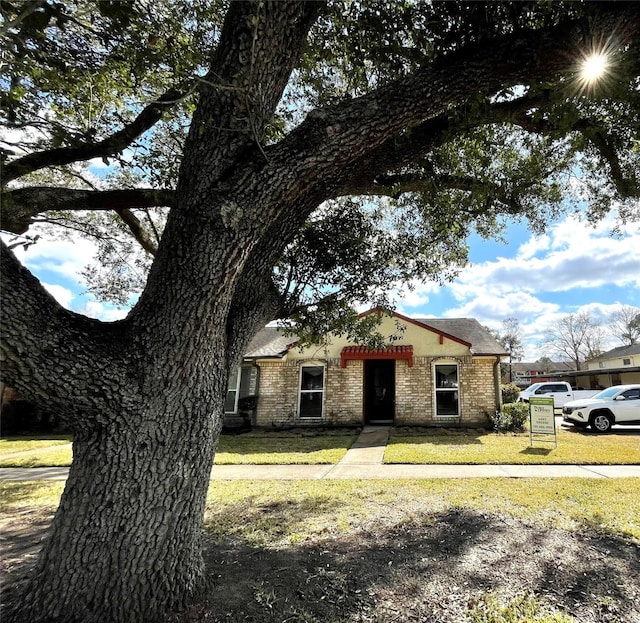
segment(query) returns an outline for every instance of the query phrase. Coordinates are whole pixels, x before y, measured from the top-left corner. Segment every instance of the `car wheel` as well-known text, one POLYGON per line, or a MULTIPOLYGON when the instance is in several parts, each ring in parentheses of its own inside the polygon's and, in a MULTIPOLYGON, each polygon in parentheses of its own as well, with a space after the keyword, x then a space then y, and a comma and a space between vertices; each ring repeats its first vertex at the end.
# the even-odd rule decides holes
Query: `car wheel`
POLYGON ((596 432, 601 433, 605 433, 611 430, 612 425, 612 421, 610 417, 606 414, 602 413, 597 413, 591 417, 590 423, 592 429, 596 432))

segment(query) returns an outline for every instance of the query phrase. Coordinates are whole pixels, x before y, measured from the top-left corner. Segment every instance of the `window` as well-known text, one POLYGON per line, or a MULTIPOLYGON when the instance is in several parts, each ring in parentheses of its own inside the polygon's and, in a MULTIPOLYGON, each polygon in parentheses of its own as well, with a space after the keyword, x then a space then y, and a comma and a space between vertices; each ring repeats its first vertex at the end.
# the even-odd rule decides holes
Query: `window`
POLYGON ((238 410, 238 399, 251 395, 251 388, 256 386, 256 368, 253 366, 243 365, 232 372, 229 379, 225 404, 225 413, 236 413, 238 410))
POLYGON ((640 400, 640 389, 633 388, 626 391, 621 394, 626 400, 640 400))
POLYGON ((322 417, 323 405, 324 383, 324 366, 320 365, 306 365, 301 367, 300 382, 300 391, 299 414, 301 418, 318 418, 322 417))
POLYGON ((457 417, 459 413, 458 369, 457 364, 437 364, 435 367, 435 391, 436 417, 457 417))
POLYGON ((623 358, 623 365, 626 366, 631 365, 631 359, 629 358, 623 358))
POLYGON ((237 401, 239 392, 238 388, 240 377, 239 368, 235 368, 232 372, 229 379, 226 399, 225 404, 225 413, 235 413, 237 409, 237 401))

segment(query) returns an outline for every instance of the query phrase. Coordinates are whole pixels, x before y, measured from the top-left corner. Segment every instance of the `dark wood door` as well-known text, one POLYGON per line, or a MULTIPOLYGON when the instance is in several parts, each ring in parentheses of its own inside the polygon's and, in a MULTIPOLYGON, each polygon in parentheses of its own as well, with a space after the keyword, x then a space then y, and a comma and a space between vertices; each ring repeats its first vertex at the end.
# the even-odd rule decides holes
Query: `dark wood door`
POLYGON ((393 423, 395 411, 395 360, 366 360, 364 364, 364 395, 365 399, 364 410, 366 423, 393 423))

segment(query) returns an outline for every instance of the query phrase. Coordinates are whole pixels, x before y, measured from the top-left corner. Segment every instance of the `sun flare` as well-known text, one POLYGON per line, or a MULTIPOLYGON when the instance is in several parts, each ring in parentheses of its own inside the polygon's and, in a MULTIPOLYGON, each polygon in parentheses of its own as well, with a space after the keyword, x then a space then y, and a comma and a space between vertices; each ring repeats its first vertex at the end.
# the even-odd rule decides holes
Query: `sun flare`
POLYGON ((608 56, 603 52, 597 52, 586 57, 581 66, 581 77, 583 81, 589 84, 601 79, 606 73, 609 66, 608 56))

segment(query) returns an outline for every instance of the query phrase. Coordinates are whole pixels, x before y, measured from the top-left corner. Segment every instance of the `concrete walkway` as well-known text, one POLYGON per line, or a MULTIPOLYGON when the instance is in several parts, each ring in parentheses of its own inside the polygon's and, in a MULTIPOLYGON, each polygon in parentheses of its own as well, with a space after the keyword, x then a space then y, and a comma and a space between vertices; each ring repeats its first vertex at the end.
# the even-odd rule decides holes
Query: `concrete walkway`
MULTIPOLYGON (((587 478, 640 478, 640 465, 425 465, 383 464, 383 458, 389 435, 390 427, 373 426, 364 428, 358 438, 339 463, 332 465, 214 465, 211 474, 211 480, 271 480, 364 479, 494 478, 564 478, 568 477, 587 478)), ((43 468, 0 468, 0 480, 11 481, 42 480, 66 480, 68 473, 68 467, 47 467, 43 468)))

